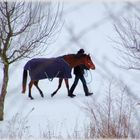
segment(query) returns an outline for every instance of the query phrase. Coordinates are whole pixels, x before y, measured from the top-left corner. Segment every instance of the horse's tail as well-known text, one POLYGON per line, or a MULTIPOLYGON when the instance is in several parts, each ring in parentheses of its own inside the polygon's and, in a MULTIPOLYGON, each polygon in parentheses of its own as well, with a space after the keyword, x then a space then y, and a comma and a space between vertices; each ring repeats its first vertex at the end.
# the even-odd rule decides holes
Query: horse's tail
POLYGON ((22 93, 25 93, 26 89, 27 77, 27 70, 24 69, 23 74, 22 89, 22 93))

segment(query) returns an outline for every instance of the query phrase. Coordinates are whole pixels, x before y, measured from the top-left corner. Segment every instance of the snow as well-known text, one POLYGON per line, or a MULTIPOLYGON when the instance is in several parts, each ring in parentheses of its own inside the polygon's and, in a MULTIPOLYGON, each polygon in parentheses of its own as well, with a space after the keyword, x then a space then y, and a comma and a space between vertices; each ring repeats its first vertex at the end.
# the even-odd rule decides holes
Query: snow
MULTIPOLYGON (((25 117, 29 112, 28 120, 31 131, 31 134, 35 137, 39 137, 39 126, 43 131, 50 121, 51 125, 55 124, 55 128, 58 125, 62 124, 67 127, 68 130, 73 129, 74 126, 77 120, 82 121, 84 120, 86 116, 85 115, 84 110, 80 109, 81 107, 80 105, 82 101, 89 100, 87 99, 91 97, 85 97, 83 93, 82 92, 78 94, 77 93, 77 97, 72 99, 68 97, 66 92, 63 92, 63 88, 62 86, 62 90, 59 91, 57 95, 52 98, 49 92, 47 91, 44 92, 45 97, 43 99, 40 95, 40 94, 33 89, 32 94, 35 99, 31 100, 27 97, 27 93, 24 95, 20 93, 20 89, 15 91, 16 92, 11 92, 9 93, 13 95, 7 95, 5 105, 5 113, 4 117, 6 121, 10 120, 16 113, 18 113, 23 117, 25 117)), ((46 84, 46 90, 48 86, 50 92, 50 87, 54 87, 52 82, 48 84, 46 84)))

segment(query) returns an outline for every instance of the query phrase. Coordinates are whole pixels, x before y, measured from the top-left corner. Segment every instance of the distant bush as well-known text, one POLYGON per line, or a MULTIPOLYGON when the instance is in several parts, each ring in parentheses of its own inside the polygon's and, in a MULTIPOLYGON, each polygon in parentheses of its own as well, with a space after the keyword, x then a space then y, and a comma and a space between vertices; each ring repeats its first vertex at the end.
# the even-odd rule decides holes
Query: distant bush
POLYGON ((30 114, 34 109, 34 108, 28 112, 24 117, 22 116, 21 118, 21 114, 18 113, 13 116, 12 119, 4 122, 2 123, 5 123, 4 128, 2 128, 2 130, 0 132, 0 138, 3 139, 26 139, 31 137, 30 132, 30 127, 28 123, 28 118, 30 114))
POLYGON ((130 95, 130 91, 127 86, 126 86, 121 83, 116 83, 110 82, 105 100, 99 102, 94 99, 93 98, 91 102, 84 104, 86 105, 85 109, 89 115, 90 119, 90 123, 87 126, 85 132, 85 138, 140 138, 140 128, 139 124, 140 120, 138 118, 136 108, 136 102, 132 99, 130 95))

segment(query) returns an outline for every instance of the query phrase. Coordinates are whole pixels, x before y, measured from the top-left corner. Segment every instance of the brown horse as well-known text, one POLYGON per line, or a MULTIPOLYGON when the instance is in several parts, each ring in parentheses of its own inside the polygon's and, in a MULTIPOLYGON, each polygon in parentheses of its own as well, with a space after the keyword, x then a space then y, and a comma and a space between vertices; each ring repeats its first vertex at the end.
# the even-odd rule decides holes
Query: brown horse
POLYGON ((68 78, 71 78, 71 69, 76 66, 82 64, 83 64, 90 69, 95 69, 95 66, 92 61, 90 57, 90 55, 84 54, 68 54, 70 55, 65 55, 60 57, 47 59, 48 58, 43 58, 33 59, 27 62, 25 66, 24 65, 23 79, 22 86, 23 88, 22 93, 25 93, 26 89, 27 77, 27 71, 29 71, 29 74, 31 78, 31 80, 29 83, 29 95, 28 93, 29 98, 33 99, 32 95, 31 94, 31 89, 34 84, 37 89, 38 89, 41 96, 44 97, 43 93, 39 87, 38 84, 39 80, 47 78, 52 78, 56 77, 59 78, 59 82, 58 87, 51 95, 53 97, 57 92, 60 88, 62 84, 63 79, 64 79, 68 93, 69 98, 70 97, 74 97, 75 95, 70 93, 69 87, 68 78))

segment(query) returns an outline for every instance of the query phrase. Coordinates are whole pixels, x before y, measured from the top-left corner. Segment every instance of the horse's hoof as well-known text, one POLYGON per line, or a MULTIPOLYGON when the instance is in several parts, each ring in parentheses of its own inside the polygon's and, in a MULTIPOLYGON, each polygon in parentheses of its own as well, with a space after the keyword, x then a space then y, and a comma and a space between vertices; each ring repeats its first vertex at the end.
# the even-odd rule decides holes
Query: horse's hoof
POLYGON ((55 94, 51 94, 51 97, 55 96, 53 95, 55 94))
POLYGON ((55 92, 51 94, 51 97, 53 97, 56 93, 55 92))
POLYGON ((41 97, 44 98, 44 96, 45 95, 41 94, 41 97))
POLYGON ((72 98, 76 96, 77 95, 71 94, 67 95, 72 98))

